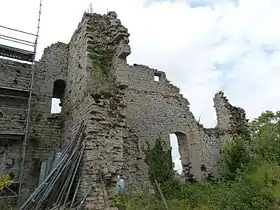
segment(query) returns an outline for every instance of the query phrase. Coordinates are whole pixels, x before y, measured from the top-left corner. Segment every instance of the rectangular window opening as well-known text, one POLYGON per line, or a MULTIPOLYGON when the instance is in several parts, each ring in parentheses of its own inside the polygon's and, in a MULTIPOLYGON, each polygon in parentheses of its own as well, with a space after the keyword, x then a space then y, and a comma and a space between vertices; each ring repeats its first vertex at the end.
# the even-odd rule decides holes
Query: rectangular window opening
POLYGON ((154 77, 154 81, 159 82, 160 78, 160 75, 155 74, 154 77))

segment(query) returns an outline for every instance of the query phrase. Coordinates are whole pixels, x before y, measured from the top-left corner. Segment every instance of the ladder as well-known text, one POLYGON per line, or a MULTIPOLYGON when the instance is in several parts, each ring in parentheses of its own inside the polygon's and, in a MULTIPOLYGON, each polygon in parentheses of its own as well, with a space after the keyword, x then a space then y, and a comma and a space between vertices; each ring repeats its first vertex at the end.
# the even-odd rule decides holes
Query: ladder
POLYGON ((3 170, 7 173, 17 171, 18 173, 14 181, 17 185, 17 193, 13 193, 13 195, 4 195, 0 196, 0 199, 8 199, 10 198, 17 199, 18 205, 22 204, 22 191, 23 187, 26 149, 30 122, 31 104, 33 95, 33 88, 35 69, 35 59, 36 55, 41 16, 42 0, 40 0, 37 30, 36 34, 31 33, 1 25, 0 28, 8 33, 0 34, 0 78, 4 78, 0 82, 0 126, 0 144, 12 144, 11 140, 16 141, 21 141, 21 145, 19 153, 19 162, 17 168, 3 170), (29 37, 25 39, 17 38, 9 34, 16 34, 17 33, 23 37, 29 37), (24 81, 21 80, 22 72, 26 77, 24 81), (6 44, 2 44, 3 41, 6 44), (29 49, 23 49, 24 47, 29 49))

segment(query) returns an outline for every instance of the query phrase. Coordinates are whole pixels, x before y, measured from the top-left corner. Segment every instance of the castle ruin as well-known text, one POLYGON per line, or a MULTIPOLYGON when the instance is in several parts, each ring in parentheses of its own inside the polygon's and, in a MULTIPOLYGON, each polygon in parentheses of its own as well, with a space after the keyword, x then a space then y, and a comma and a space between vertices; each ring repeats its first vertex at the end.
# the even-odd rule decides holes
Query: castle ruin
MULTIPOLYGON (((86 148, 79 172, 82 179, 78 196, 82 197, 86 192, 90 184, 94 187, 85 201, 85 206, 89 209, 101 209, 104 201, 99 174, 100 172, 108 183, 114 183, 118 174, 123 174, 128 185, 138 186, 148 184, 147 168, 141 148, 146 141, 150 142, 160 136, 169 146, 169 135, 175 133, 178 139, 179 148, 184 176, 200 179, 207 175, 215 176, 217 163, 222 145, 234 137, 236 131, 235 126, 238 121, 246 121, 244 110, 231 105, 221 92, 214 95, 214 105, 217 115, 217 127, 210 129, 204 128, 195 118, 189 109, 189 102, 179 93, 179 89, 168 81, 164 72, 141 65, 128 65, 126 59, 131 52, 129 44, 129 34, 127 29, 122 25, 115 12, 110 12, 105 15, 85 13, 81 21, 68 44, 59 42, 46 48, 42 57, 35 65, 31 112, 25 156, 25 169, 23 183, 23 190, 32 191, 38 184, 40 173, 41 162, 48 157, 50 153, 59 149, 65 142, 74 137, 82 121, 86 124, 85 136, 86 148), (60 98, 62 110, 60 114, 51 114, 51 106, 52 98, 60 98)), ((30 64, 8 59, 0 58, 0 131, 2 166, 6 170, 14 172, 15 179, 19 178, 16 172, 19 167, 20 153, 24 131, 13 122, 20 124, 25 123, 25 108, 27 104, 27 92, 31 79, 30 64)), ((115 185, 108 186, 108 190, 114 189, 115 185)))

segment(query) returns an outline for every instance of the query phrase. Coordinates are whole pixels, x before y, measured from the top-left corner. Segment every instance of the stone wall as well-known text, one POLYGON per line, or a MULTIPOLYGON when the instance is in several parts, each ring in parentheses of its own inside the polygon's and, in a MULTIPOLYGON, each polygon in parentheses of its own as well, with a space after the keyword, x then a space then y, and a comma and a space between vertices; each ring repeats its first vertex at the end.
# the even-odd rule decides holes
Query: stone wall
POLYGON ((123 136, 126 124, 124 120, 122 99, 125 93, 125 87, 116 83, 116 77, 123 78, 123 74, 117 74, 117 69, 123 62, 118 57, 124 58, 119 42, 126 36, 125 29, 113 13, 107 15, 85 14, 78 28, 71 39, 69 46, 69 60, 67 73, 65 98, 62 110, 62 115, 65 120, 64 135, 65 139, 72 137, 83 120, 87 127, 85 133, 86 147, 80 172, 80 176, 82 177, 81 186, 78 193, 79 198, 83 197, 90 187, 93 187, 85 202, 85 206, 89 208, 102 209, 107 203, 115 188, 116 176, 121 173, 123 166, 123 136), (101 186, 101 177, 105 185, 101 186), (117 35, 120 31, 123 35, 117 35), (108 55, 107 52, 113 52, 108 55))
MULTIPOLYGON (((216 174, 217 170, 216 166, 220 156, 220 152, 222 145, 233 137, 232 126, 236 120, 233 116, 232 111, 232 107, 225 98, 222 92, 215 95, 214 100, 214 105, 216 109, 218 121, 217 127, 212 129, 206 129, 196 121, 189 109, 189 102, 179 93, 179 89, 171 84, 167 79, 164 72, 149 68, 148 66, 134 64, 133 66, 127 66, 129 82, 128 89, 126 96, 127 106, 125 114, 127 118, 128 126, 134 130, 139 139, 138 143, 140 148, 146 141, 151 142, 156 138, 160 137, 166 141, 169 146, 169 134, 175 133, 177 137, 183 170, 187 178, 193 178, 200 179, 206 176, 211 176, 216 174), (159 78, 159 82, 154 80, 155 76, 159 78)), ((143 169, 143 157, 139 160, 135 160, 139 168, 143 169)), ((243 114, 238 120, 245 118, 243 114)))
POLYGON ((0 59, 0 100, 1 102, 0 107, 1 111, 0 124, 0 128, 2 132, 21 133, 23 132, 23 128, 21 128, 24 122, 25 118, 25 108, 27 103, 27 99, 28 93, 26 90, 30 83, 30 65, 22 63, 10 61, 11 60, 0 59), (10 121, 14 120, 15 122, 10 121))
MULTIPOLYGON (((51 107, 53 92, 54 81, 60 79, 64 80, 68 64, 68 45, 61 43, 57 43, 45 49, 44 54, 39 62, 36 63, 35 68, 34 82, 30 118, 29 135, 28 135, 25 158, 24 189, 27 194, 37 185, 39 174, 41 160, 47 157, 49 152, 57 150, 62 142, 61 133, 61 128, 62 122, 59 115, 55 115, 51 114, 51 107)), ((19 163, 21 159, 22 145, 24 134, 24 127, 26 120, 28 93, 31 80, 31 68, 30 64, 20 62, 11 60, 1 59, 0 72, 1 77, 0 82, 0 95, 2 96, 0 102, 0 108, 4 114, 0 114, 0 133, 1 145, 0 150, 5 152, 0 154, 5 157, 1 164, 5 169, 9 169, 13 174, 15 183, 18 181, 19 163)))
POLYGON ((42 57, 35 65, 35 70, 33 92, 31 112, 31 122, 29 128, 29 137, 27 141, 26 154, 26 169, 24 182, 26 186, 33 188, 37 185, 38 181, 41 161, 48 157, 49 153, 58 149, 63 142, 61 130, 63 123, 60 114, 51 114, 51 106, 54 88, 54 82, 57 80, 65 80, 68 63, 68 45, 59 42, 46 48, 42 57), (34 165, 37 165, 37 173, 34 173, 34 165))
MULTIPOLYGON (((39 176, 40 161, 48 157, 50 152, 59 149, 64 142, 74 137, 81 123, 84 122, 87 126, 85 132, 86 148, 79 174, 82 180, 78 194, 78 198, 82 198, 90 187, 94 187, 85 201, 85 207, 91 209, 101 209, 107 205, 114 192, 117 175, 123 174, 128 184, 134 186, 149 185, 147 166, 144 162, 144 156, 141 149, 145 142, 153 142, 154 138, 161 137, 169 146, 169 135, 175 133, 178 139, 179 149, 184 173, 188 179, 194 178, 199 179, 216 173, 216 164, 220 157, 220 150, 223 144, 232 139, 234 135, 241 133, 242 126, 246 126, 245 111, 231 105, 221 91, 214 96, 214 104, 217 114, 217 126, 211 129, 207 129, 197 122, 189 108, 189 102, 179 93, 179 89, 168 81, 164 72, 141 65, 129 66, 125 58, 131 53, 130 49, 127 29, 122 25, 115 12, 110 12, 106 15, 90 14, 85 13, 69 44, 59 42, 46 48, 42 57, 35 67, 34 87, 32 100, 31 121, 27 146, 24 184, 26 189, 35 187, 39 176), (51 102, 53 97, 61 99, 62 110, 60 114, 51 114, 51 102), (157 77, 160 81, 155 81, 153 77, 157 77)), ((6 167, 18 167, 19 157, 22 139, 19 134, 23 131, 9 120, 9 117, 24 125, 27 93, 25 90, 30 86, 31 73, 27 64, 0 59, 0 86, 9 86, 9 88, 0 88, 0 97, 4 95, 5 100, 0 99, 0 107, 6 110, 5 115, 0 113, 0 134, 6 131, 12 132, 19 135, 1 135, 0 155, 7 153, 6 167), (11 69, 4 68, 1 62, 7 64, 11 69), (18 97, 7 97, 8 94, 18 97)))

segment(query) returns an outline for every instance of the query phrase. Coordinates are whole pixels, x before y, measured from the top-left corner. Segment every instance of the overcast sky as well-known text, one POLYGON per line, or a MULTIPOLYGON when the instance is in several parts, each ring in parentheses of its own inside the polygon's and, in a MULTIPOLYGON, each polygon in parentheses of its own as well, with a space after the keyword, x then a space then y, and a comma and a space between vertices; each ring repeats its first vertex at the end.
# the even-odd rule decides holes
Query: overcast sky
MULTIPOLYGON (((267 109, 276 111, 280 104, 280 81, 280 0, 180 0, 167 1, 153 0, 43 0, 41 28, 38 51, 38 58, 42 55, 43 48, 58 41, 62 41, 68 43, 84 12, 88 7, 89 3, 93 3, 93 12, 105 13, 109 10, 115 10, 122 22, 128 29, 131 35, 130 41, 132 52, 128 59, 129 64, 137 63, 144 64, 165 71, 169 80, 180 88, 185 97, 190 101, 190 110, 207 127, 215 125, 215 113, 212 100, 214 93, 221 89, 225 92, 232 104, 244 107, 250 119, 256 117, 263 111, 267 109)), ((2 0, 0 8, 0 24, 36 33, 36 23, 39 0, 2 0)))

